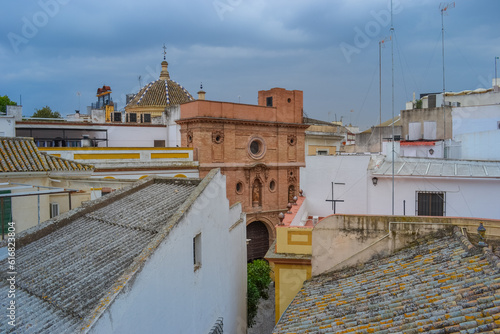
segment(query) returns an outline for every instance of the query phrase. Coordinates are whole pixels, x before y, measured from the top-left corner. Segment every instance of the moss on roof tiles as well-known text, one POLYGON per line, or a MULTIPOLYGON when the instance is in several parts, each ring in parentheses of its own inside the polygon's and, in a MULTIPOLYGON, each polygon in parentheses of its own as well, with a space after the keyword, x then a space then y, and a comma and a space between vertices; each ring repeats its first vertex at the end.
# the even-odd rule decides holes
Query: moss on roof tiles
POLYGON ((0 137, 0 172, 34 172, 57 171, 61 170, 70 171, 85 171, 92 170, 94 166, 82 164, 78 164, 72 161, 39 152, 32 138, 24 138, 0 137))
POLYGON ((387 258, 373 261, 360 268, 353 267, 316 277, 304 283, 304 287, 297 295, 288 308, 275 328, 274 333, 313 333, 332 332, 340 333, 353 332, 453 332, 455 327, 461 330, 471 330, 479 332, 496 328, 492 319, 500 319, 500 272, 496 265, 498 258, 492 253, 477 253, 470 243, 459 236, 459 232, 455 232, 453 236, 448 236, 429 241, 399 252, 387 258))
MULTIPOLYGON (((135 261, 157 241, 165 237, 167 228, 176 222, 181 209, 197 191, 202 191, 203 181, 196 180, 162 179, 140 181, 130 188, 119 190, 94 202, 85 213, 76 213, 64 219, 70 220, 67 224, 28 243, 16 250, 16 297, 19 293, 19 315, 14 333, 69 333, 78 332, 98 309, 108 307, 109 296, 116 293, 115 286, 127 271, 133 271, 135 261)), ((0 291, 7 291, 9 285, 5 279, 6 271, 0 273, 0 291)), ((0 305, 6 305, 9 301, 7 293, 1 293, 0 298, 0 305)), ((0 332, 11 330, 6 321, 1 321, 0 332)), ((5 267, 8 259, 0 260, 0 265, 5 267)))

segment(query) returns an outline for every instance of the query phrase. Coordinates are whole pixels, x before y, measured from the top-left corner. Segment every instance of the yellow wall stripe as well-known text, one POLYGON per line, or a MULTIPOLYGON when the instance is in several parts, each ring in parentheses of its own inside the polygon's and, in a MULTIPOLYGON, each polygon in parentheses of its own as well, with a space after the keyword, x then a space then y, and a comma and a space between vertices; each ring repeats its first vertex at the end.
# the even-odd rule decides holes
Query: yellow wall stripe
POLYGON ((151 153, 151 159, 155 159, 172 158, 189 158, 189 153, 151 153))
POLYGON ((120 151, 124 150, 133 151, 176 151, 180 150, 187 151, 193 151, 193 148, 183 147, 151 147, 70 147, 72 148, 64 147, 40 147, 39 150, 42 151, 120 151))
POLYGON ((110 153, 104 154, 74 154, 74 159, 77 160, 89 160, 108 159, 140 159, 140 153, 110 153))

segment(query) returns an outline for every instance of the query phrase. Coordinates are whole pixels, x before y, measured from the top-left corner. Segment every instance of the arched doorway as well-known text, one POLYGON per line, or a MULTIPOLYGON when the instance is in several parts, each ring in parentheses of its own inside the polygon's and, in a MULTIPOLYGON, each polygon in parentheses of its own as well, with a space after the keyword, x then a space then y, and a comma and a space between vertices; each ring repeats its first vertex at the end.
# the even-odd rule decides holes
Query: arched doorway
POLYGON ((268 230, 266 226, 263 222, 259 221, 255 221, 246 226, 246 237, 248 241, 247 246, 247 260, 249 261, 257 259, 263 259, 269 248, 269 234, 268 230))

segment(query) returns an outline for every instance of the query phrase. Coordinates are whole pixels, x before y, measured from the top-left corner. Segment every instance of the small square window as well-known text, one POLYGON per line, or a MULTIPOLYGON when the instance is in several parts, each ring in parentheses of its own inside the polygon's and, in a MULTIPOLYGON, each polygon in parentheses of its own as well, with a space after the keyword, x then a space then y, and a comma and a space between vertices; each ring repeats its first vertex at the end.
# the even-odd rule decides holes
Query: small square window
POLYGON ((445 192, 416 192, 416 215, 421 216, 445 216, 445 192))
POLYGON ((195 271, 201 267, 201 233, 198 233, 193 239, 193 257, 194 269, 195 271))
POLYGON ((165 140, 154 140, 154 147, 165 147, 165 140))
POLYGON ((266 100, 266 106, 268 107, 272 107, 273 105, 273 97, 267 97, 266 100))

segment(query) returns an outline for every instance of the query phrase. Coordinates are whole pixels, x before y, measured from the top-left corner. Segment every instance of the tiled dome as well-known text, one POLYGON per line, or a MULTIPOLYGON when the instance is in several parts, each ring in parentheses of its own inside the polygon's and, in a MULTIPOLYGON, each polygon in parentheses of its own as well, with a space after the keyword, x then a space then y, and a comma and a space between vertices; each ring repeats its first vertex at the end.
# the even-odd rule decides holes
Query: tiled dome
POLYGON ((159 79, 150 83, 143 87, 133 99, 129 103, 126 108, 149 107, 164 107, 182 104, 194 100, 191 94, 183 87, 178 83, 173 80, 171 80, 168 71, 168 63, 164 60, 162 63, 162 70, 159 79))

